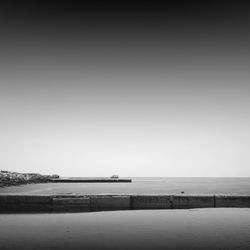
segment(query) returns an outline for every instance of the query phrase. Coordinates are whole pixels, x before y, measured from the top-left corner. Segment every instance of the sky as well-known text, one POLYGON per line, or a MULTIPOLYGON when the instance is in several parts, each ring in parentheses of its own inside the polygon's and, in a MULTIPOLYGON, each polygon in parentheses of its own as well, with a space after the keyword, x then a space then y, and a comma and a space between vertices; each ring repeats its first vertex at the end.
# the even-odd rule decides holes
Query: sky
POLYGON ((250 177, 250 46, 250 7, 247 1, 176 1, 156 2, 104 1, 100 4, 96 1, 12 1, 1 1, 0 14, 0 169, 21 172, 34 172, 64 176, 110 176, 116 173, 120 176, 191 177, 250 177))

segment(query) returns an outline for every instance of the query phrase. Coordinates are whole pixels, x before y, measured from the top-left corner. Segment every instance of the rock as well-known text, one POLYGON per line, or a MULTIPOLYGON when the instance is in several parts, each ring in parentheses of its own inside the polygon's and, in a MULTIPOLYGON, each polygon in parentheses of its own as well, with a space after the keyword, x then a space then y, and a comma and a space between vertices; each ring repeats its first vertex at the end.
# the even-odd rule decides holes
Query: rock
POLYGON ((0 170, 0 187, 8 186, 13 185, 17 185, 33 183, 41 183, 50 182, 52 177, 53 176, 58 176, 56 178, 60 177, 57 175, 42 175, 38 173, 21 173, 13 172, 2 170, 0 170))

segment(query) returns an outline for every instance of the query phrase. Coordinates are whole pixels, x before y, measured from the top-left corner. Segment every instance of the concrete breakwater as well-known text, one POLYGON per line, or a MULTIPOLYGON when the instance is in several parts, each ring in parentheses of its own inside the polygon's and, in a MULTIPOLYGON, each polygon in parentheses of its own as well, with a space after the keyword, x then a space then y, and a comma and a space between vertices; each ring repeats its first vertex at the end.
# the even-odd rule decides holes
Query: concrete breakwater
POLYGON ((51 182, 51 179, 55 179, 60 177, 57 175, 42 175, 38 173, 20 173, 7 171, 1 170, 0 173, 0 187, 10 186, 14 185, 18 185, 34 183, 42 183, 51 182))
POLYGON ((96 183, 100 182, 101 183, 110 182, 114 183, 112 182, 132 182, 132 180, 127 178, 57 178, 55 179, 51 179, 51 182, 62 183, 96 183))
POLYGON ((239 208, 250 208, 250 196, 212 195, 77 195, 74 194, 70 195, 0 195, 0 213, 39 213, 46 212, 44 213, 69 212, 82 212, 103 211, 126 210, 160 209, 179 209, 202 208, 236 207, 239 208))

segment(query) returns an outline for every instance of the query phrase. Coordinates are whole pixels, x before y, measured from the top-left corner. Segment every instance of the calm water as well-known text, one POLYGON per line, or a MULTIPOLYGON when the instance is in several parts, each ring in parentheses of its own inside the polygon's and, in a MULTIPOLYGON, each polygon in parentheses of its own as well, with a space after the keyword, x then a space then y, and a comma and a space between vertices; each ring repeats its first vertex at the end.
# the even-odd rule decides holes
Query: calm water
POLYGON ((88 194, 178 194, 182 192, 186 194, 241 194, 250 195, 250 178, 132 178, 132 183, 56 183, 34 184, 1 188, 0 189, 0 193, 25 193, 27 192, 37 194, 71 193, 88 194))

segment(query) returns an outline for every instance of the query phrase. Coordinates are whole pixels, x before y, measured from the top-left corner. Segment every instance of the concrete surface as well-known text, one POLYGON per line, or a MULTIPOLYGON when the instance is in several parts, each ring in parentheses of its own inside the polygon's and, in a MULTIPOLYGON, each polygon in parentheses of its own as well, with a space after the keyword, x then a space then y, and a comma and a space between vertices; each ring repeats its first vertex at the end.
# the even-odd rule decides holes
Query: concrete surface
POLYGON ((56 195, 0 195, 0 213, 17 212, 27 213, 34 212, 78 212, 99 211, 141 209, 180 209, 222 207, 240 207, 245 208, 250 207, 250 196, 233 196, 211 195, 213 196, 205 195, 204 196, 198 195, 122 195, 76 195, 72 194, 66 195, 61 195, 56 195))

